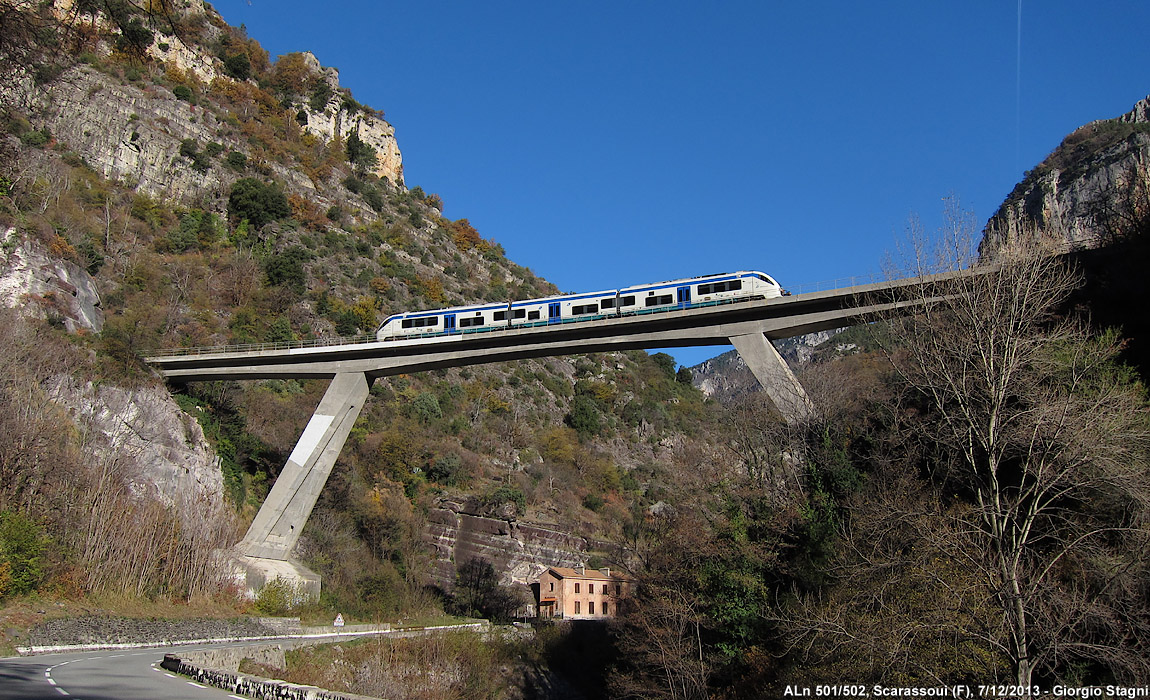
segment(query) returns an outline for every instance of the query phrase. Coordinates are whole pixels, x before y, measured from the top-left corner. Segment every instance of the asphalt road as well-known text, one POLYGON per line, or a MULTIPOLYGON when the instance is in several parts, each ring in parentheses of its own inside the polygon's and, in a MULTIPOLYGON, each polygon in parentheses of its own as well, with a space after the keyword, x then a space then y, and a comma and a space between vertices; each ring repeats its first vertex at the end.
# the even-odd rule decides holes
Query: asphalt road
MULTIPOLYGON (((212 687, 207 687, 171 673, 159 667, 165 653, 173 652, 173 646, 143 649, 64 653, 0 659, 0 700, 60 700, 65 697, 74 700, 211 700, 244 698, 212 687)), ((181 651, 227 645, 179 646, 181 651)))

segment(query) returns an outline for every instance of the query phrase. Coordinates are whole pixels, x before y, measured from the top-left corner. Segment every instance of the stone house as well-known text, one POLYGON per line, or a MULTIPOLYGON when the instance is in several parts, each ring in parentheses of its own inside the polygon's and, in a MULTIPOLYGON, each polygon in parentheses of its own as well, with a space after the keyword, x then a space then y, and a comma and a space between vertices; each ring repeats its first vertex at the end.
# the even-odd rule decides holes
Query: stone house
POLYGON ((617 615, 619 602, 629 595, 633 580, 618 574, 612 574, 610 569, 595 570, 584 568, 550 567, 539 576, 537 597, 539 618, 558 618, 584 620, 607 619, 617 615))

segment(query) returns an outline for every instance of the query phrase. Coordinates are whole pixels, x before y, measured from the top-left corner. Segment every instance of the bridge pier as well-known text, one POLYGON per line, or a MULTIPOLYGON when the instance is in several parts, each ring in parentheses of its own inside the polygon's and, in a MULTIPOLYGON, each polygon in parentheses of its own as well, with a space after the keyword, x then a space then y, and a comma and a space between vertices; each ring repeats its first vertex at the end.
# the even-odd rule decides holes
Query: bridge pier
POLYGON ((728 338, 731 343, 770 397, 775 406, 789 424, 796 425, 806 421, 811 417, 814 407, 801 384, 787 365, 785 361, 763 333, 756 332, 728 338))
POLYGON ((320 578, 289 557, 342 449, 343 445, 367 398, 373 379, 361 372, 346 372, 335 375, 245 536, 234 548, 238 556, 237 578, 241 575, 249 589, 255 589, 276 578, 287 579, 311 595, 319 596, 320 578))

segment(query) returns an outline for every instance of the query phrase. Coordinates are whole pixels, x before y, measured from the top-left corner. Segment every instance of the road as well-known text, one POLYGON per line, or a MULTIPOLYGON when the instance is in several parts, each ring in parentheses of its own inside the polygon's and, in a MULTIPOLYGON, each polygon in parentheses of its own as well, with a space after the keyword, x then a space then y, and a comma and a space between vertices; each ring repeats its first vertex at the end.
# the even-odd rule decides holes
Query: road
MULTIPOLYGON (((144 649, 64 653, 0 659, 0 700, 121 700, 217 700, 242 698, 218 689, 191 682, 186 678, 175 675, 159 667, 164 655, 173 651, 172 646, 144 649)), ((226 645, 178 646, 181 651, 218 647, 226 645)))

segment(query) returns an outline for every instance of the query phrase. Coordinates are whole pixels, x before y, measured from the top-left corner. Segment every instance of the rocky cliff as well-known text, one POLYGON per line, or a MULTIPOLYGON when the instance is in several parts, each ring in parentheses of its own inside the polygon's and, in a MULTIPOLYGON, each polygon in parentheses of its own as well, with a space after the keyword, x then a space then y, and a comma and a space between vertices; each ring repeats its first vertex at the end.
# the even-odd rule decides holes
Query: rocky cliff
POLYGON ((19 235, 14 228, 8 228, 0 238, 0 304, 10 308, 20 308, 27 315, 62 323, 71 333, 81 329, 98 333, 103 327, 104 315, 95 283, 89 274, 74 263, 52 256, 47 248, 38 242, 19 235))
MULTIPOLYGON (((287 189, 330 207, 338 197, 327 191, 337 184, 264 156, 253 147, 261 138, 242 123, 252 115, 227 110, 226 98, 256 87, 255 80, 237 80, 227 75, 219 58, 205 51, 202 44, 218 37, 224 22, 213 10, 203 10, 197 2, 177 11, 185 25, 191 17, 202 23, 200 45, 189 45, 173 30, 156 25, 157 39, 147 48, 146 58, 164 70, 164 81, 123 80, 98 69, 99 61, 112 55, 115 49, 108 41, 97 42, 84 62, 69 69, 58 79, 42 84, 28 74, 0 85, 0 101, 39 116, 37 125, 77 152, 89 166, 105 177, 127 183, 147 196, 199 206, 213 201, 243 173, 189 157, 188 143, 198 149, 214 143, 221 152, 242 154, 256 170, 283 183, 287 189), (197 99, 208 92, 215 100, 197 99)), ((325 83, 329 97, 322 107, 297 94, 290 102, 302 135, 338 149, 352 132, 376 152, 376 162, 369 171, 401 187, 403 166, 393 127, 372 110, 356 103, 339 83, 337 69, 322 67, 313 54, 301 54, 302 81, 325 83)), ((82 17, 96 28, 111 31, 102 15, 82 17)), ((70 12, 66 2, 58 4, 58 12, 70 12)))
MULTIPOLYGON (((129 388, 97 383, 71 376, 58 376, 47 389, 51 398, 71 415, 89 461, 114 465, 138 495, 146 496, 189 515, 218 513, 224 506, 222 478, 217 458, 198 423, 179 408, 164 387, 157 385, 129 388)), ((42 244, 7 229, 0 247, 0 304, 18 310, 21 315, 60 323, 70 331, 100 332, 104 319, 96 283, 89 274, 75 264, 57 257, 42 244)))
POLYGON ((537 580, 540 573, 550 566, 584 566, 592 543, 583 537, 519 521, 507 513, 500 517, 480 514, 474 504, 445 501, 429 512, 425 540, 431 547, 434 559, 433 578, 436 584, 449 591, 454 585, 457 567, 473 559, 484 559, 491 562, 503 585, 529 585, 537 580))
POLYGON ((988 223, 981 248, 1015 236, 1032 227, 1058 233, 1072 248, 1094 247, 1113 234, 1116 198, 1150 180, 1150 96, 1137 103, 1131 111, 1115 119, 1095 121, 1074 131, 1043 162, 1027 173, 988 223))

